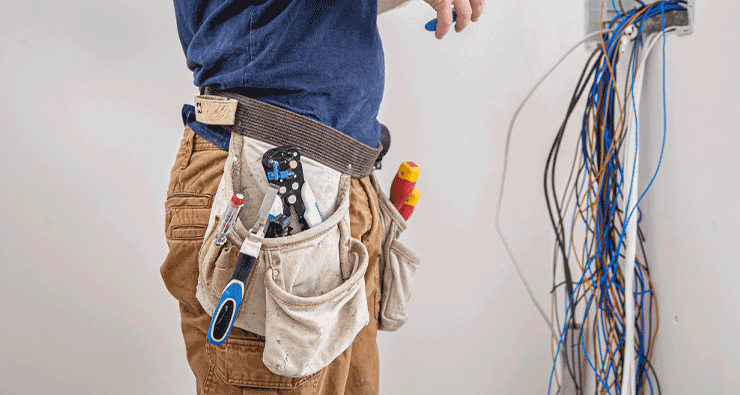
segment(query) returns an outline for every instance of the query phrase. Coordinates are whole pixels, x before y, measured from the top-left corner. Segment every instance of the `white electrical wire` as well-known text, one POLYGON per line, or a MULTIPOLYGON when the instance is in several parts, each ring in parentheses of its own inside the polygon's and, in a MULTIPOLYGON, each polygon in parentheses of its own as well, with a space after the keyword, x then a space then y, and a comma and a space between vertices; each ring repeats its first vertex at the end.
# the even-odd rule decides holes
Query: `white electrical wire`
MULTIPOLYGON (((624 266, 625 290, 625 302, 624 321, 625 331, 624 366, 621 387, 621 395, 627 395, 632 393, 631 387, 634 387, 633 367, 634 353, 634 323, 635 319, 634 296, 634 268, 635 270, 637 221, 629 214, 633 212, 637 198, 638 167, 639 155, 635 152, 639 144, 639 135, 637 131, 637 112, 633 112, 633 105, 637 108, 640 102, 644 73, 644 69, 638 69, 633 84, 633 91, 627 103, 628 121, 625 132, 626 138, 624 157, 624 178, 630 177, 629 186, 626 180, 622 180, 622 188, 621 195, 626 199, 625 210, 627 214, 625 232, 625 241, 626 245, 624 266)), ((644 56, 643 63, 649 54, 649 50, 644 56)))
MULTIPOLYGON (((626 181, 622 185, 622 196, 629 196, 628 203, 624 209, 627 216, 625 263, 624 275, 625 279, 625 315, 624 322, 626 330, 625 337, 624 373, 621 388, 621 395, 634 395, 636 391, 634 337, 636 314, 634 307, 634 277, 637 237, 637 220, 633 215, 636 208, 638 196, 638 168, 639 156, 636 151, 639 140, 637 124, 646 62, 655 44, 663 38, 663 34, 655 34, 649 41, 646 50, 635 75, 632 94, 628 102, 628 111, 633 114, 629 118, 626 133, 629 137, 625 149, 624 172, 625 176, 630 174, 629 194, 625 194, 626 181), (630 135, 634 130, 634 140, 630 135)), ((675 29, 665 30, 665 34, 676 30, 675 29)))
POLYGON ((545 74, 538 81, 525 97, 517 108, 511 120, 508 130, 505 146, 502 177, 500 191, 495 216, 495 226, 507 252, 510 256, 520 278, 532 301, 551 331, 553 336, 560 338, 551 321, 541 306, 537 301, 506 239, 500 225, 500 213, 502 200, 504 193, 508 163, 511 137, 514 124, 521 110, 533 94, 548 76, 577 48, 582 44, 592 38, 601 34, 608 33, 616 29, 611 28, 600 32, 595 32, 587 35, 564 54, 545 74))

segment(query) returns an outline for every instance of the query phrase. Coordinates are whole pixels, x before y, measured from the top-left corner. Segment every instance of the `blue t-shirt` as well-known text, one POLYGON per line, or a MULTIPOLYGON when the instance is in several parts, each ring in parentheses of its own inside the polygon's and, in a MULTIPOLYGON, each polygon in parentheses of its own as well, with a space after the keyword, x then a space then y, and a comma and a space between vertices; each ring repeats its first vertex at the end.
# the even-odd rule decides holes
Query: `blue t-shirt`
MULTIPOLYGON (((380 131, 377 116, 384 87, 384 57, 377 26, 377 0, 341 0, 329 1, 303 0, 266 0, 256 1, 234 0, 174 0, 178 31, 189 69, 193 70, 195 86, 209 86, 218 90, 230 90, 258 100, 279 106, 322 122, 372 147, 378 147, 380 131)), ((224 148, 224 129, 199 123, 194 120, 193 107, 186 105, 183 109, 183 119, 196 133, 224 148)))

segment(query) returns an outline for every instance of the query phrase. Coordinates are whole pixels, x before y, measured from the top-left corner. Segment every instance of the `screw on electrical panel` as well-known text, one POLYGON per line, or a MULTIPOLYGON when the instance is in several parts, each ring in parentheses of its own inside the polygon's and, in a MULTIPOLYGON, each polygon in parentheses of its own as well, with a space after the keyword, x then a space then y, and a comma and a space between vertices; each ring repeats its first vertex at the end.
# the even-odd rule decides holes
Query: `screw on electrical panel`
POLYGON ((624 34, 628 39, 633 40, 637 37, 638 31, 637 27, 633 24, 632 24, 625 29, 625 33, 624 34))
POLYGON ((637 36, 638 30, 634 24, 632 24, 625 28, 623 34, 620 38, 620 50, 619 48, 620 53, 624 53, 627 49, 627 45, 626 45, 628 41, 633 41, 637 36))

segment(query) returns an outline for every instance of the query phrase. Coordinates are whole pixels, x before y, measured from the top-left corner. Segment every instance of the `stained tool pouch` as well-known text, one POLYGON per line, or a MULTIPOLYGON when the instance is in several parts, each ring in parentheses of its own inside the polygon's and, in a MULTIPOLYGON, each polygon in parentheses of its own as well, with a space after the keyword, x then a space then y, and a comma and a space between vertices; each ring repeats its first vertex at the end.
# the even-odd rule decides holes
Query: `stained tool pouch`
POLYGON ((407 223, 384 192, 373 173, 371 179, 374 187, 377 192, 383 232, 382 243, 382 250, 380 258, 381 298, 378 330, 394 331, 401 327, 408 319, 407 305, 411 295, 411 290, 416 271, 420 261, 420 257, 401 242, 398 238, 406 228, 407 223))
MULTIPOLYGON (((251 274, 245 285, 245 296, 233 326, 266 337, 261 361, 271 372, 284 377, 304 377, 319 371, 349 347, 357 334, 369 321, 364 278, 368 265, 368 254, 364 245, 350 234, 349 211, 350 177, 303 155, 301 160, 305 179, 312 189, 324 221, 313 227, 290 236, 260 239, 262 246, 251 274)), ((263 154, 276 146, 241 134, 232 133, 228 156, 221 181, 214 199, 209 223, 199 255, 199 278, 196 295, 206 312, 212 316, 220 296, 233 271, 241 244, 255 221, 268 184, 261 162, 263 154), (217 225, 231 197, 236 191, 245 195, 245 204, 224 246, 217 246, 213 240, 217 225)), ((221 347, 228 351, 233 345, 227 340, 221 347)), ((228 358, 239 357, 238 351, 228 358)))

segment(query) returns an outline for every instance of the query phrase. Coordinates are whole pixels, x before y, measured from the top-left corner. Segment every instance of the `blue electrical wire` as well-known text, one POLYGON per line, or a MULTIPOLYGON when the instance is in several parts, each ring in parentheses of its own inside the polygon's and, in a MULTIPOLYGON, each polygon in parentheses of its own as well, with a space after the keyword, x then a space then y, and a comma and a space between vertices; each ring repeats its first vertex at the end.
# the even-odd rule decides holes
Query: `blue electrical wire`
MULTIPOLYGON (((598 301, 592 293, 588 299, 583 317, 584 323, 593 303, 597 311, 596 330, 597 359, 593 363, 589 356, 581 328, 581 345, 589 365, 608 394, 612 391, 607 383, 613 373, 617 379, 617 368, 614 363, 614 358, 625 343, 626 325, 616 313, 616 302, 624 310, 624 301, 612 300, 609 290, 615 288, 621 296, 625 291, 617 280, 618 264, 626 232, 626 226, 637 209, 640 222, 643 217, 639 205, 657 176, 662 160, 667 132, 667 122, 665 80, 665 11, 685 9, 678 1, 672 0, 651 4, 635 24, 639 26, 638 39, 628 68, 631 72, 631 91, 634 116, 637 117, 636 104, 634 100, 634 83, 637 59, 636 54, 638 45, 642 45, 642 29, 646 20, 660 14, 663 39, 663 139, 658 165, 648 185, 630 211, 625 211, 618 239, 613 235, 619 198, 626 199, 626 207, 630 207, 630 197, 621 195, 621 186, 627 180, 617 157, 618 150, 615 144, 614 106, 613 75, 610 65, 616 64, 615 50, 622 31, 629 20, 639 9, 621 13, 609 22, 609 26, 618 25, 613 33, 602 36, 605 57, 594 76, 594 81, 587 97, 587 106, 581 126, 580 147, 584 162, 593 166, 584 166, 583 178, 575 187, 576 201, 580 202, 582 195, 590 205, 592 195, 598 199, 598 207, 594 224, 595 249, 592 253, 587 234, 591 228, 591 215, 586 218, 587 239, 584 243, 584 251, 588 259, 584 270, 571 295, 566 295, 565 318, 550 376, 549 395, 552 385, 552 379, 560 349, 568 326, 568 317, 573 303, 585 280, 600 293, 598 301), (589 108, 596 109, 595 122, 604 127, 593 148, 596 158, 589 155, 588 125, 589 108), (600 185, 590 184, 583 190, 587 180, 591 178, 592 168, 605 173, 600 185), (618 339, 616 348, 611 349, 606 321, 612 322, 618 339), (594 264, 600 265, 604 273, 599 277, 593 268, 594 264), (599 152, 611 152, 610 157, 600 158, 599 152), (605 260, 596 259, 603 255, 605 260), (599 109, 599 103, 606 103, 599 109)), ((634 324, 639 341, 635 347, 637 356, 637 389, 639 393, 646 380, 652 395, 653 388, 645 356, 645 295, 652 295, 653 291, 646 282, 642 268, 638 263, 636 267, 635 297, 636 313, 640 316, 639 324, 634 324)), ((573 230, 578 216, 577 205, 573 211, 568 257, 571 251, 573 230)), ((629 181, 631 185, 635 182, 634 167, 629 181)), ((615 380, 618 391, 620 384, 615 380)))

